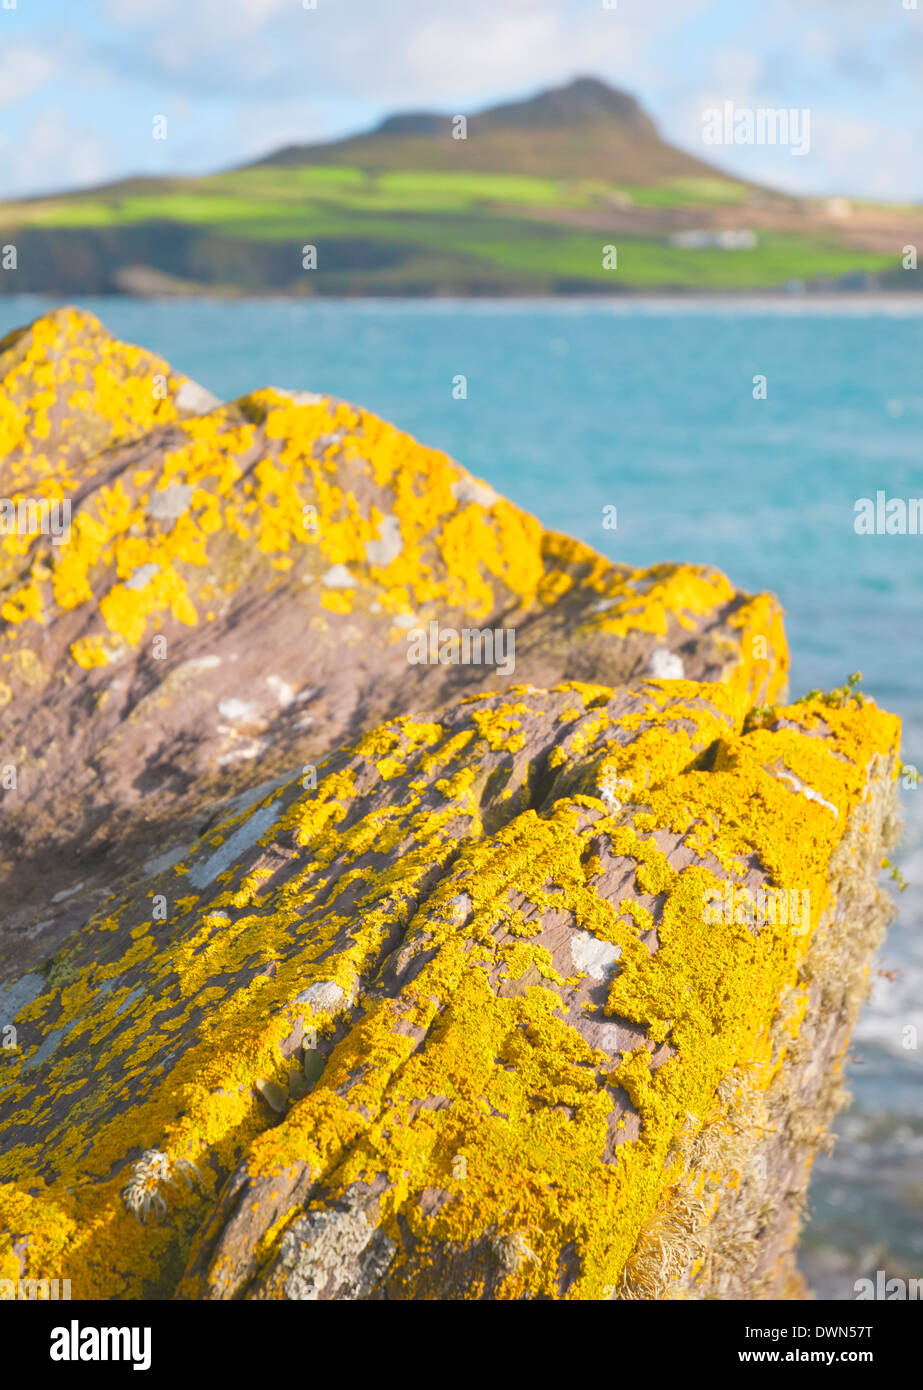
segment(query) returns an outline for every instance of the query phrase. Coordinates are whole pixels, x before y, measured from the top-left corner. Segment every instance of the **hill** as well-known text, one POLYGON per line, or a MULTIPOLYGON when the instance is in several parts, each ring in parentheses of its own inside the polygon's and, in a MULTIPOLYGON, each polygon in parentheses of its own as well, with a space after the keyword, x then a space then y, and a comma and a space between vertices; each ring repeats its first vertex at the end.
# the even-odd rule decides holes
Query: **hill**
POLYGON ((472 115, 464 128, 453 114, 407 113, 389 117, 372 131, 331 142, 287 147, 245 166, 202 177, 125 179, 88 190, 0 204, 4 251, 0 293, 45 293, 56 297, 117 292, 277 295, 494 295, 617 294, 635 291, 754 291, 792 287, 865 288, 882 283, 903 290, 919 287, 919 273, 901 268, 902 247, 923 241, 921 209, 791 197, 735 179, 664 141, 635 98, 592 78, 579 78, 565 86, 472 115))
POLYGON ((610 183, 649 186, 667 179, 725 179, 721 171, 665 143, 635 98, 593 78, 585 77, 522 101, 501 105, 469 117, 465 139, 454 136, 452 114, 410 113, 389 117, 371 132, 328 143, 286 147, 248 167, 263 168, 344 165, 369 171, 406 169, 448 172, 485 172, 567 180, 586 179, 610 183))

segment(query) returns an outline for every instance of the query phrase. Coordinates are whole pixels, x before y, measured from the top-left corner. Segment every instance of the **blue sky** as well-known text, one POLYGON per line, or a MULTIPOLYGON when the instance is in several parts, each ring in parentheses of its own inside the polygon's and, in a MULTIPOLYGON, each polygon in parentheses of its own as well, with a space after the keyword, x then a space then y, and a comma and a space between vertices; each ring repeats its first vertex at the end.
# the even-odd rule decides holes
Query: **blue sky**
POLYGON ((323 139, 365 128, 393 110, 428 109, 463 114, 588 73, 635 93, 671 141, 741 175, 796 192, 923 201, 923 0, 619 0, 611 10, 604 0, 316 0, 313 10, 293 0, 0 0, 0 198, 85 185, 133 173, 203 172, 240 163, 286 143, 323 139), (709 148, 702 145, 702 111, 729 100, 737 106, 809 109, 812 149, 801 158, 780 147, 709 148), (167 116, 167 140, 153 139, 153 120, 167 116))

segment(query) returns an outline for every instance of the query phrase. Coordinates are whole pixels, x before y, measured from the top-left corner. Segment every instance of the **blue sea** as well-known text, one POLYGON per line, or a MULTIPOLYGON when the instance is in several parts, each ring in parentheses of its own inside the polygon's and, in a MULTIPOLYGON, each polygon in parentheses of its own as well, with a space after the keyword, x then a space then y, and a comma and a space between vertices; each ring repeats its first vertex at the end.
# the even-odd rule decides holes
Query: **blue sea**
MULTIPOLYGON (((923 303, 877 300, 463 302, 150 301, 81 299, 118 336, 150 348, 225 399, 263 385, 329 392, 377 411, 428 444, 444 449, 547 525, 579 537, 616 559, 638 565, 679 560, 717 565, 743 590, 773 589, 784 603, 793 658, 791 694, 835 686, 860 669, 865 691, 904 719, 904 762, 923 768, 923 535, 857 536, 853 504, 861 497, 923 497, 923 303), (604 507, 617 507, 617 530, 603 529, 604 507), (765 400, 753 397, 757 377, 765 378, 765 400), (466 378, 466 397, 458 400, 457 378, 466 378)), ((889 1276, 923 1278, 923 780, 903 793, 906 833, 897 861, 908 884, 879 964, 894 979, 879 974, 856 1031, 849 1077, 855 1105, 838 1121, 839 1145, 816 1163, 800 1265, 819 1297, 850 1299, 857 1279, 883 1268, 889 1276), (911 1025, 917 1029, 917 1047, 904 1046, 911 1025)), ((51 307, 40 299, 0 299, 0 335, 51 307)))

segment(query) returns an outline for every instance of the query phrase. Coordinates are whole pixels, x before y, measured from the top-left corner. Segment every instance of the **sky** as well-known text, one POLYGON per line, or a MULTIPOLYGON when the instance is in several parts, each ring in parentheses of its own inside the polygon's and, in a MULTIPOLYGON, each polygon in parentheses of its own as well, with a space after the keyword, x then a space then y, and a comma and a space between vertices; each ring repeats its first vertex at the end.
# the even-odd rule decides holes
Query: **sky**
POLYGON ((52 0, 0 0, 0 199, 86 186, 131 174, 201 173, 242 163, 286 144, 328 139, 367 128, 395 110, 429 110, 465 114, 588 74, 635 94, 669 141, 740 176, 793 192, 923 202, 923 0, 461 0, 52 0), (810 149, 801 156, 779 145, 708 146, 703 143, 703 112, 730 101, 739 109, 779 108, 810 112, 810 149), (167 139, 154 139, 156 117, 166 117, 167 139))

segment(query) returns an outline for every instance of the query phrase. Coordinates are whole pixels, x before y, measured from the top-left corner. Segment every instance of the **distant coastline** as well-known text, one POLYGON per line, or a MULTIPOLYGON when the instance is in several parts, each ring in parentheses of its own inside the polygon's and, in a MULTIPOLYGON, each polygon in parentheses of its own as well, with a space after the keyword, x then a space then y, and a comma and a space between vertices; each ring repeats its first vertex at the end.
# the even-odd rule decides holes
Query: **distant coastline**
MULTIPOLYGON (((854 317, 872 314, 898 318, 923 316, 923 294, 913 291, 807 291, 799 294, 783 291, 723 291, 678 293, 665 290, 606 296, 602 295, 532 296, 520 295, 486 296, 393 296, 360 295, 340 297, 332 295, 295 296, 283 294, 251 294, 221 295, 205 291, 196 294, 138 295, 115 292, 108 294, 73 294, 73 301, 91 305, 130 303, 157 305, 279 305, 309 309, 312 305, 328 307, 340 304, 386 311, 431 312, 529 312, 537 309, 581 312, 589 308, 614 315, 708 313, 724 310, 734 315, 765 314, 781 317, 854 317)), ((22 312, 18 306, 36 306, 36 313, 65 302, 61 296, 33 291, 0 296, 0 309, 12 320, 22 312)))
POLYGON ((96 187, 0 203, 0 295, 44 292, 59 300, 81 295, 352 298, 619 298, 640 295, 778 295, 905 294, 923 289, 917 254, 923 246, 923 207, 840 197, 791 195, 745 180, 665 141, 635 98, 591 77, 465 118, 430 112, 391 117, 373 130, 335 141, 282 148, 252 164, 200 177, 133 177, 96 187))

